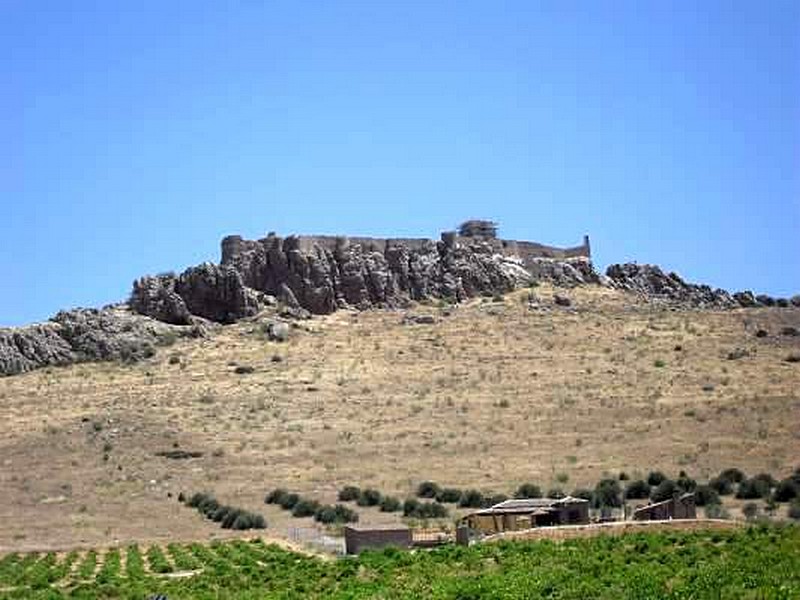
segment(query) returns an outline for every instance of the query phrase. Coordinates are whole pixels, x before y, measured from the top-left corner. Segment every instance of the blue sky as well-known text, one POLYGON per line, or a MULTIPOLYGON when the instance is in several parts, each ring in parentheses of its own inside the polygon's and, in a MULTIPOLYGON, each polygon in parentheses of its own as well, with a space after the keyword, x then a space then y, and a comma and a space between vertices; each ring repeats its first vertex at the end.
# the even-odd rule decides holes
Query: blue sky
POLYGON ((776 295, 800 294, 800 3, 792 1, 592 2, 180 2, 37 2, 0 0, 0 200, 0 264, 5 288, 0 296, 0 325, 45 319, 62 307, 101 305, 126 298, 134 277, 219 259, 219 238, 232 232, 259 238, 267 232, 435 236, 470 216, 499 220, 503 237, 574 246, 588 232, 598 266, 631 260, 656 263, 691 280, 732 289, 750 288, 776 295))

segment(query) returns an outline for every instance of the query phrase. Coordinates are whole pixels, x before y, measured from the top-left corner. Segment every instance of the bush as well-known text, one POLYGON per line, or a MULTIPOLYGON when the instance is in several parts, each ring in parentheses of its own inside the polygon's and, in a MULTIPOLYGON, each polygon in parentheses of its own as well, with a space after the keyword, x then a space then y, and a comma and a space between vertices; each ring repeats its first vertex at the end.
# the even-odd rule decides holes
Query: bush
POLYGON ((320 507, 320 505, 318 501, 307 499, 300 499, 294 506, 292 509, 292 516, 298 518, 314 516, 317 511, 320 507))
POLYGON ((651 486, 657 486, 667 479, 667 476, 663 472, 659 471, 651 471, 648 475, 647 479, 647 483, 651 486))
POLYGON ((746 479, 745 475, 740 469, 734 468, 724 469, 720 474, 718 478, 726 480, 732 483, 740 483, 746 479))
POLYGON ((788 514, 789 518, 796 520, 800 520, 800 500, 795 499, 790 505, 788 510, 788 514))
POLYGON ((792 478, 787 478, 778 483, 773 494, 773 499, 777 502, 788 502, 800 496, 800 486, 792 478))
POLYGON ((238 374, 251 374, 255 372, 255 368, 249 365, 239 365, 235 367, 235 373, 238 374))
POLYGON ((720 498, 716 490, 709 485, 699 485, 695 491, 695 502, 697 506, 705 506, 713 504, 720 504, 720 498))
POLYGON ((414 504, 410 504, 407 500, 403 507, 404 516, 422 519, 443 518, 447 517, 449 513, 445 506, 437 502, 421 502, 414 500, 414 504))
POLYGON ((421 498, 434 498, 440 493, 441 489, 437 484, 431 481, 424 481, 419 484, 417 488, 416 495, 421 498))
POLYGON ((756 475, 751 479, 761 482, 765 485, 771 487, 769 488, 774 488, 778 482, 774 479, 772 475, 767 473, 761 473, 756 475))
POLYGON ((744 515, 749 521, 755 518, 759 512, 759 508, 757 504, 753 502, 749 502, 744 505, 742 509, 744 515))
POLYGON ((333 506, 329 505, 325 505, 319 507, 315 513, 314 516, 315 521, 325 524, 331 524, 335 522, 337 517, 336 512, 333 506))
POLYGON ((360 488, 353 486, 346 486, 340 490, 338 494, 338 500, 342 502, 353 501, 357 500, 361 494, 360 488))
POLYGON ((594 494, 591 490, 584 488, 577 488, 572 492, 571 496, 588 500, 591 502, 593 499, 594 494))
POLYGON ((262 529, 266 527, 266 522, 263 516, 242 509, 220 504, 211 494, 205 493, 196 493, 188 500, 187 505, 195 508, 210 520, 220 523, 222 528, 243 530, 250 529, 262 529))
POLYGON ((399 499, 391 496, 384 496, 381 500, 379 505, 381 512, 396 512, 402 509, 402 504, 399 499))
POLYGON ((403 512, 404 516, 409 517, 413 515, 418 509, 420 505, 420 502, 414 498, 409 498, 404 501, 403 506, 403 512))
POLYGON ((436 500, 443 503, 457 503, 460 501, 462 494, 462 490, 455 488, 444 488, 436 495, 436 500))
POLYGON ((704 508, 706 518, 711 519, 726 519, 730 518, 728 511, 720 504, 707 504, 704 508))
POLYGON ((553 488, 549 490, 548 489, 547 496, 549 498, 564 498, 565 494, 561 488, 553 488))
POLYGON ((376 506, 380 504, 382 496, 381 496, 380 492, 374 489, 369 488, 361 491, 358 498, 356 502, 360 506, 376 506))
POLYGON ((720 477, 716 477, 711 479, 708 485, 717 492, 720 496, 724 496, 729 495, 733 493, 733 486, 732 482, 726 479, 720 477))
POLYGON ((768 483, 762 479, 751 478, 743 480, 739 485, 736 494, 736 498, 743 499, 754 499, 765 498, 769 496, 771 489, 768 483))
POLYGON ((466 508, 480 508, 485 506, 485 497, 479 490, 471 489, 463 492, 458 504, 459 507, 466 508))
POLYGON ((276 488, 270 492, 266 495, 264 500, 265 504, 281 504, 281 502, 288 494, 287 490, 280 488, 276 488))
POLYGON ((596 508, 609 507, 618 507, 622 506, 621 493, 622 491, 618 479, 608 478, 602 480, 596 485, 593 496, 593 503, 596 508))
POLYGON ((665 479, 651 491, 650 501, 657 502, 670 499, 679 494, 680 490, 675 482, 669 479, 665 479))
POLYGON ((288 493, 279 500, 278 504, 285 510, 289 510, 293 509, 296 504, 300 501, 300 496, 295 493, 288 493))
POLYGON ((542 498, 542 492, 539 486, 531 483, 525 483, 520 485, 516 492, 515 491, 514 497, 519 499, 526 498, 542 498))
POLYGON ((334 507, 336 514, 336 521, 343 523, 353 523, 358 522, 359 518, 358 513, 350 508, 340 504, 336 504, 334 507))
POLYGON ((340 504, 332 505, 324 505, 319 507, 314 514, 314 520, 322 524, 345 523, 358 522, 358 514, 351 509, 340 504))
POLYGON ((505 501, 509 498, 505 494, 499 493, 501 494, 495 494, 488 496, 484 498, 484 506, 490 507, 505 501))
POLYGON ((697 487, 697 482, 693 479, 689 477, 686 473, 682 471, 679 476, 675 483, 678 488, 681 492, 688 493, 694 492, 697 487))
POLYGON ((645 499, 650 496, 651 486, 646 481, 639 479, 631 482, 625 490, 625 499, 645 499))

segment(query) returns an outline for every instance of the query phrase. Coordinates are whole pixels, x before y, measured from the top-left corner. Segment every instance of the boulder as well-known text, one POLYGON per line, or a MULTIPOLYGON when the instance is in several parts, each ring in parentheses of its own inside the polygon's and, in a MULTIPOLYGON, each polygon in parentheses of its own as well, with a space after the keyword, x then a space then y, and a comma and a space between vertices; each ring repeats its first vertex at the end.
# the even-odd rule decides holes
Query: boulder
POLYGON ((560 294, 554 294, 553 299, 554 303, 558 306, 568 307, 572 305, 572 302, 570 298, 564 295, 560 294))
POLYGON ((284 342, 288 340, 290 333, 290 329, 288 324, 280 321, 272 321, 267 324, 267 331, 268 339, 272 341, 284 342))
POLYGON ((35 324, 24 327, 0 329, 0 374, 12 375, 47 366, 60 366, 90 360, 111 360, 134 361, 150 357, 155 353, 156 346, 173 343, 177 336, 196 337, 198 325, 177 327, 131 312, 125 305, 95 309, 76 309, 60 312, 47 323, 35 324))

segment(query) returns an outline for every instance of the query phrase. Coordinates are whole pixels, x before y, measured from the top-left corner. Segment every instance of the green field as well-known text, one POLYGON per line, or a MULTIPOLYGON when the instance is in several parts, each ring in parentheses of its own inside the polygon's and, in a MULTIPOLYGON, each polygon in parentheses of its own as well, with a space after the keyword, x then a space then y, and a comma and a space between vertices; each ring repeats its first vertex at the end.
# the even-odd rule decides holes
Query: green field
POLYGON ((391 549, 354 558, 327 561, 289 552, 259 540, 157 547, 128 547, 103 553, 75 552, 57 558, 54 554, 10 555, 0 558, 0 598, 143 598, 159 593, 173 599, 232 598, 445 598, 460 599, 497 598, 738 598, 800 598, 800 527, 759 527, 723 532, 630 534, 617 537, 600 537, 560 542, 510 542, 412 552, 391 549), (192 572, 188 577, 169 577, 181 573, 192 572))

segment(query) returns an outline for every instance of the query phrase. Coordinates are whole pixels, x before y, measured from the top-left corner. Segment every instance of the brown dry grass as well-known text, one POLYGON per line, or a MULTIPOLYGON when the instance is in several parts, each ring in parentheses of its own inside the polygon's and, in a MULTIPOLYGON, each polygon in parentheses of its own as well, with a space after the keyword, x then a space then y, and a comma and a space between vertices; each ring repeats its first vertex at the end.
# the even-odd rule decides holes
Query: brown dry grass
MULTIPOLYGON (((549 310, 529 311, 526 290, 508 295, 502 303, 476 300, 443 317, 437 307, 418 307, 417 312, 438 315, 436 325, 403 325, 398 312, 339 313, 305 322, 286 345, 264 341, 256 321, 227 327, 207 340, 183 341, 138 365, 92 364, 45 370, 0 380, 0 487, 5 495, 0 507, 0 549, 116 543, 131 540, 208 538, 223 532, 174 500, 179 491, 211 490, 224 502, 265 513, 276 535, 299 522, 262 503, 265 492, 278 485, 331 502, 340 486, 353 483, 405 497, 421 479, 508 493, 524 480, 568 490, 593 483, 605 473, 685 470, 701 480, 729 466, 783 476, 800 463, 800 365, 783 359, 800 348, 800 339, 777 335, 782 325, 800 326, 799 309, 761 309, 726 311, 669 311, 612 290, 590 287, 573 290, 574 310, 552 307, 552 288, 535 289, 549 310), (204 457, 183 462, 153 456, 155 452, 176 447, 204 452, 204 457), (249 376, 234 373, 234 363, 256 368, 249 376), (749 350, 749 357, 726 359, 735 347, 749 350), (760 340, 753 334, 761 326, 772 334, 760 340)), ((371 509, 361 519, 385 518, 371 509)))

